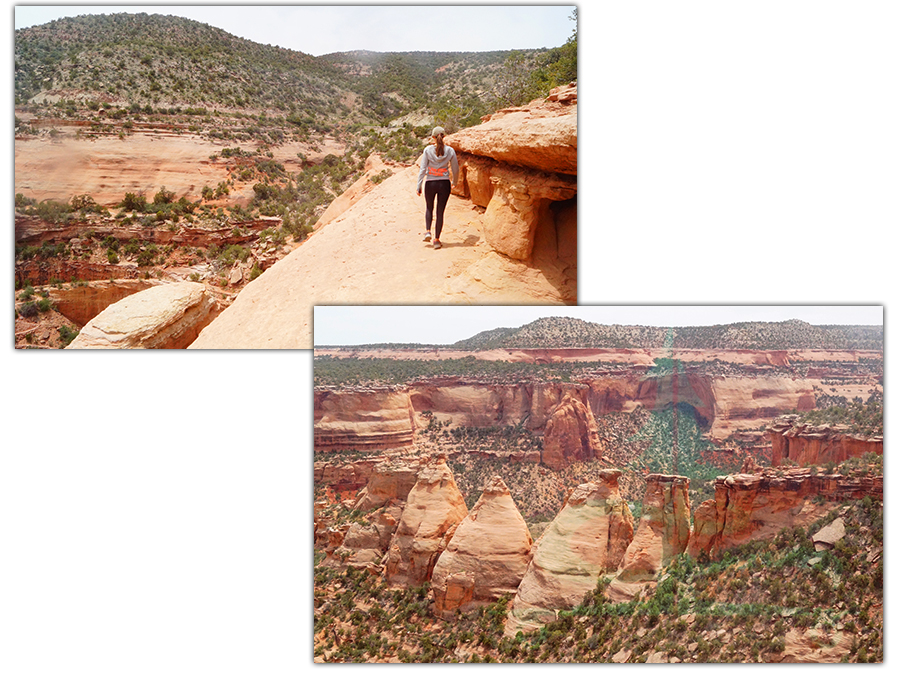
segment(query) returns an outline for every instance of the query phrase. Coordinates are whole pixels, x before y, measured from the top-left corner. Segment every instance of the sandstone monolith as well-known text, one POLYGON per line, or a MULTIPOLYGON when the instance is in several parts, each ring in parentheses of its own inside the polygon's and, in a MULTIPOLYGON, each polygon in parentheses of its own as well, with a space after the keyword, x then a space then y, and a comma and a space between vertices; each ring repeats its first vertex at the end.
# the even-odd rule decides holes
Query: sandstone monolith
POLYGON ((435 563, 450 541, 457 526, 468 515, 464 499, 446 462, 446 457, 440 456, 420 470, 415 485, 409 493, 399 524, 390 544, 385 563, 385 577, 391 585, 417 586, 430 579, 435 563))
POLYGON ((570 493, 562 509, 537 542, 533 558, 517 590, 506 625, 506 635, 513 635, 520 630, 533 630, 555 619, 557 610, 573 608, 597 586, 598 576, 616 571, 633 536, 633 517, 627 505, 619 493, 618 482, 621 471, 617 469, 601 470, 601 481, 581 484, 570 493))
POLYGON ((590 408, 569 391, 565 398, 553 411, 544 432, 542 463, 555 470, 561 470, 576 462, 592 461, 601 457, 602 449, 596 421, 590 408))
POLYGON ((437 615, 449 619, 459 610, 465 612, 493 602, 506 595, 513 596, 530 561, 532 540, 529 530, 502 478, 494 476, 484 486, 482 495, 457 528, 445 551, 441 554, 435 566, 431 580, 437 615))
POLYGON ((130 295, 110 305, 87 323, 68 347, 70 349, 176 349, 185 348, 195 340, 202 329, 212 322, 218 312, 218 305, 210 290, 205 285, 191 282, 174 282, 153 287, 130 295))
POLYGON ((607 590, 607 596, 614 601, 622 601, 633 598, 646 584, 654 584, 662 569, 686 549, 690 536, 690 502, 688 494, 689 481, 687 477, 674 475, 648 474, 641 519, 632 541, 625 553, 621 567, 607 590))

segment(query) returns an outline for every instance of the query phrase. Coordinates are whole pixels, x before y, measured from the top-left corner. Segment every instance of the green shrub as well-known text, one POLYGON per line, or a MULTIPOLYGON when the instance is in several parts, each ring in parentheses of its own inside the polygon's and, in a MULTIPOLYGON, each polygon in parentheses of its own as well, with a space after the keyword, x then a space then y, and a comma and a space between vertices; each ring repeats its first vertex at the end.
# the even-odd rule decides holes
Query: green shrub
POLYGON ((74 330, 66 325, 63 325, 57 328, 62 341, 60 347, 64 348, 70 344, 78 334, 78 329, 74 330))
POLYGON ((18 311, 20 316, 27 318, 37 316, 38 312, 38 306, 35 302, 31 301, 27 301, 19 306, 18 311))

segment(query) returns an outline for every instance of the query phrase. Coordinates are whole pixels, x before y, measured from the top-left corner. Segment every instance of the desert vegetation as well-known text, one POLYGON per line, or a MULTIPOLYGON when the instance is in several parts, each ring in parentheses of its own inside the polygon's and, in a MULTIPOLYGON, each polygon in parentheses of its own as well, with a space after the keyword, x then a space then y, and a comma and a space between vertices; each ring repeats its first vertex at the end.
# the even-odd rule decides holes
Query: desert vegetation
POLYGON ((613 603, 606 596, 606 577, 574 609, 558 611, 556 620, 535 631, 504 638, 503 625, 508 603, 505 599, 449 622, 433 618, 428 583, 407 590, 387 587, 381 577, 359 568, 336 569, 320 565, 322 554, 316 555, 314 659, 333 662, 639 662, 658 661, 705 662, 772 662, 820 658, 836 662, 883 662, 883 504, 868 498, 836 505, 830 514, 809 527, 784 530, 771 541, 749 543, 728 551, 715 561, 682 555, 669 565, 651 592, 631 602, 613 603), (817 552, 811 538, 822 527, 840 516, 849 529, 832 550, 817 552))

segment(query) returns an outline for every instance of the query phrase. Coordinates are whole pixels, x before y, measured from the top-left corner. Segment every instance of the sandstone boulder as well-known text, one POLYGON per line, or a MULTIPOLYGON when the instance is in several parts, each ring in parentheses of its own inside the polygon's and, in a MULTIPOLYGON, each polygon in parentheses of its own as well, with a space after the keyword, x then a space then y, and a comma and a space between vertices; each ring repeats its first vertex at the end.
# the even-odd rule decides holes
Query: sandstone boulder
POLYGON ((130 295, 162 284, 157 280, 131 279, 121 279, 114 281, 95 281, 63 288, 49 287, 49 297, 58 312, 79 326, 83 326, 109 306, 130 295))
POLYGON ((563 401, 555 408, 548 421, 544 433, 542 463, 557 471, 565 468, 576 462, 583 462, 598 459, 602 454, 602 447, 599 436, 597 424, 592 412, 581 400, 569 393, 563 401))
POLYGON ((574 608, 596 585, 600 574, 615 572, 621 561, 634 532, 631 512, 619 493, 618 480, 621 470, 610 469, 601 471, 601 481, 581 484, 570 493, 561 511, 546 529, 537 543, 532 560, 517 590, 506 625, 506 635, 511 636, 520 630, 534 630, 555 619, 557 610, 574 608))
POLYGON ((614 601, 622 601, 632 598, 648 583, 655 583, 662 569, 687 548, 690 536, 690 501, 688 496, 689 480, 682 476, 650 474, 647 479, 642 515, 633 540, 626 550, 621 567, 607 590, 607 596, 614 601))
POLYGON ((812 536, 816 551, 822 551, 830 549, 841 539, 845 536, 846 532, 843 520, 839 517, 812 536))
POLYGON ((462 130, 447 137, 446 142, 456 150, 493 159, 501 162, 552 173, 577 175, 577 87, 575 96, 563 100, 537 99, 524 106, 504 109, 488 117, 482 124, 462 130))
POLYGON ((487 482, 479 499, 457 528, 445 551, 439 557, 431 578, 436 614, 444 618, 451 618, 457 610, 466 611, 491 603, 506 595, 513 595, 521 581, 531 557, 532 537, 506 485, 498 475, 487 482))
POLYGON ((458 488, 444 456, 428 463, 419 471, 416 484, 409 493, 399 524, 390 544, 385 563, 385 576, 388 583, 395 585, 416 586, 430 580, 435 563, 450 541, 456 528, 467 514, 464 498, 458 488))
POLYGON ((206 286, 190 282, 177 282, 157 286, 128 296, 106 308, 83 327, 78 336, 69 344, 68 349, 110 349, 131 348, 156 349, 185 348, 193 342, 204 327, 212 322, 219 310, 218 305, 212 294, 206 286))

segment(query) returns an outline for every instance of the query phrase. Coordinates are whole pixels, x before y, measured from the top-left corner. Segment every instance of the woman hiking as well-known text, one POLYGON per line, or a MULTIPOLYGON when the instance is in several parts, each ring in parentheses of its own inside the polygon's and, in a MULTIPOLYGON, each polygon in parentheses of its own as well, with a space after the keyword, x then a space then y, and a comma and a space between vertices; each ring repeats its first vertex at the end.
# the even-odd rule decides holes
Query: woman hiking
POLYGON ((426 206, 425 221, 426 229, 424 242, 431 242, 434 249, 441 249, 440 235, 442 230, 444 211, 451 192, 451 171, 452 173, 452 184, 456 184, 459 168, 456 154, 453 148, 444 144, 445 130, 441 127, 435 127, 432 132, 433 143, 425 147, 417 183, 417 195, 421 196, 424 179, 426 206), (436 219, 433 240, 431 231, 432 219, 435 209, 435 198, 437 198, 436 219))

